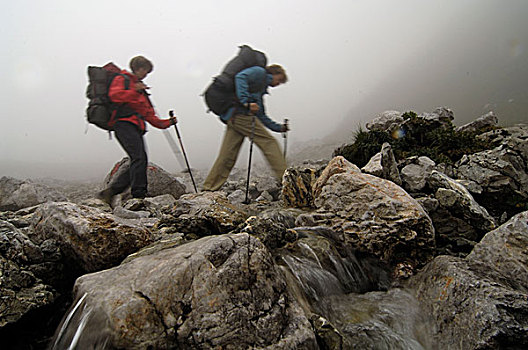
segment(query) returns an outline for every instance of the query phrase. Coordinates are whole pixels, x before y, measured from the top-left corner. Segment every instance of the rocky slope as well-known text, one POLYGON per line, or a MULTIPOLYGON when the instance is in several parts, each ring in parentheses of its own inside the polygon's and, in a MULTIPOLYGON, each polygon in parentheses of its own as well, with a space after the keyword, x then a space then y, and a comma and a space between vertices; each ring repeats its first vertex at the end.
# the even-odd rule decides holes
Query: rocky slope
MULTIPOLYGON (((526 249, 528 242, 528 212, 524 206, 528 193, 528 128, 523 125, 486 132, 478 136, 491 146, 487 150, 466 155, 453 165, 439 164, 424 156, 396 159, 390 144, 385 144, 362 169, 340 156, 329 161, 309 162, 288 168, 280 185, 262 171, 254 170, 250 187, 251 205, 243 204, 246 171, 235 172, 221 192, 192 193, 188 174, 170 175, 152 163, 149 169, 149 187, 158 191, 143 201, 120 197, 113 208, 94 198, 98 184, 72 185, 59 182, 21 180, 4 177, 0 179, 0 333, 2 348, 25 349, 45 348, 146 349, 192 348, 207 349, 361 349, 380 348, 403 349, 525 349, 528 345, 528 264, 526 249)), ((401 113, 387 112, 372 121, 371 128, 399 128, 404 121, 401 113)), ((449 124, 450 114, 443 108, 417 117, 449 124)), ((122 161, 110 173, 107 183, 119 168, 127 163, 122 161)), ((195 178, 199 184, 204 175, 197 171, 195 178)))

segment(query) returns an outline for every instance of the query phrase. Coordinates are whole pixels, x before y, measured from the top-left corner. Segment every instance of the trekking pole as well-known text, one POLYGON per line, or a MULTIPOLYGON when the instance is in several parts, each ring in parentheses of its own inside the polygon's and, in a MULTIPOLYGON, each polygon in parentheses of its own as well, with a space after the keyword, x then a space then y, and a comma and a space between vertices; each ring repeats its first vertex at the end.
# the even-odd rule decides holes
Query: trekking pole
MULTIPOLYGON (((243 202, 244 204, 248 204, 250 203, 249 194, 249 188, 250 176, 252 157, 252 152, 254 139, 255 125, 256 121, 255 120, 255 115, 252 115, 252 128, 250 140, 249 160, 248 169, 247 179, 246 188, 245 199, 243 202)), ((248 105, 248 110, 249 108, 249 103, 248 105)), ((251 111, 250 114, 252 114, 251 111)))
MULTIPOLYGON (((284 141, 283 155, 285 160, 286 160, 287 150, 287 130, 282 133, 282 134, 284 141)), ((284 125, 286 126, 286 130, 288 127, 288 123, 289 121, 286 117, 284 120, 284 125)))
MULTIPOLYGON (((181 138, 179 131, 175 122, 174 126, 180 145, 182 152, 184 156, 187 167, 188 170, 192 181, 195 192, 198 193, 197 189, 192 173, 188 160, 181 138)), ((169 116, 172 117, 174 117, 174 111, 172 110, 169 111, 169 116)))

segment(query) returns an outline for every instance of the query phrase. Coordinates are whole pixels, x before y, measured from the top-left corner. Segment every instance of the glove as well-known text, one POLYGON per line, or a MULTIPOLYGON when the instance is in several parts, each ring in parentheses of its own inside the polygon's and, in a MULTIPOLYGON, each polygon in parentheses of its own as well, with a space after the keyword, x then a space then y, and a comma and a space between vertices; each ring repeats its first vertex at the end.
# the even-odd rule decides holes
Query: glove
POLYGON ((177 118, 174 116, 172 116, 168 119, 170 119, 171 125, 175 125, 177 122, 177 118))
POLYGON ((282 125, 282 129, 281 132, 288 132, 290 129, 288 124, 286 123, 282 125))

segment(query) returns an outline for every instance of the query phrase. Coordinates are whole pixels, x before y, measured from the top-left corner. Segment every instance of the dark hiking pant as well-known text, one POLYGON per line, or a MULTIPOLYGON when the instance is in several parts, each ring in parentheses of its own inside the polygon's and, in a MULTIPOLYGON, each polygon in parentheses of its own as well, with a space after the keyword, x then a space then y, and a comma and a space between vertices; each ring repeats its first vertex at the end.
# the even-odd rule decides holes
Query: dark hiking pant
POLYGON ((133 197, 142 198, 146 196, 147 190, 147 165, 148 161, 143 139, 142 133, 135 124, 124 121, 115 123, 114 127, 115 135, 118 141, 125 151, 130 159, 130 166, 128 170, 120 174, 116 180, 112 183, 111 187, 113 194, 117 194, 121 193, 129 186, 131 186, 131 193, 133 197))

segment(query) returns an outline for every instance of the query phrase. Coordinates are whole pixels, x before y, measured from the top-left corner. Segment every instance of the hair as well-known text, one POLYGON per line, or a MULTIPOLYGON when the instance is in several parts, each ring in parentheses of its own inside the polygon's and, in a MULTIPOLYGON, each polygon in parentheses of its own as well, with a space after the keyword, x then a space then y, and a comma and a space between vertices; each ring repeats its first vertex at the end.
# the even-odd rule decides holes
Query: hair
POLYGON ((136 56, 131 59, 129 65, 132 72, 135 72, 141 68, 147 69, 149 74, 153 70, 153 66, 152 62, 143 56, 136 56))
POLYGON ((270 74, 275 75, 281 74, 283 77, 283 79, 281 81, 281 83, 285 83, 289 80, 288 79, 287 75, 283 67, 277 64, 274 64, 266 67, 266 71, 270 74))

